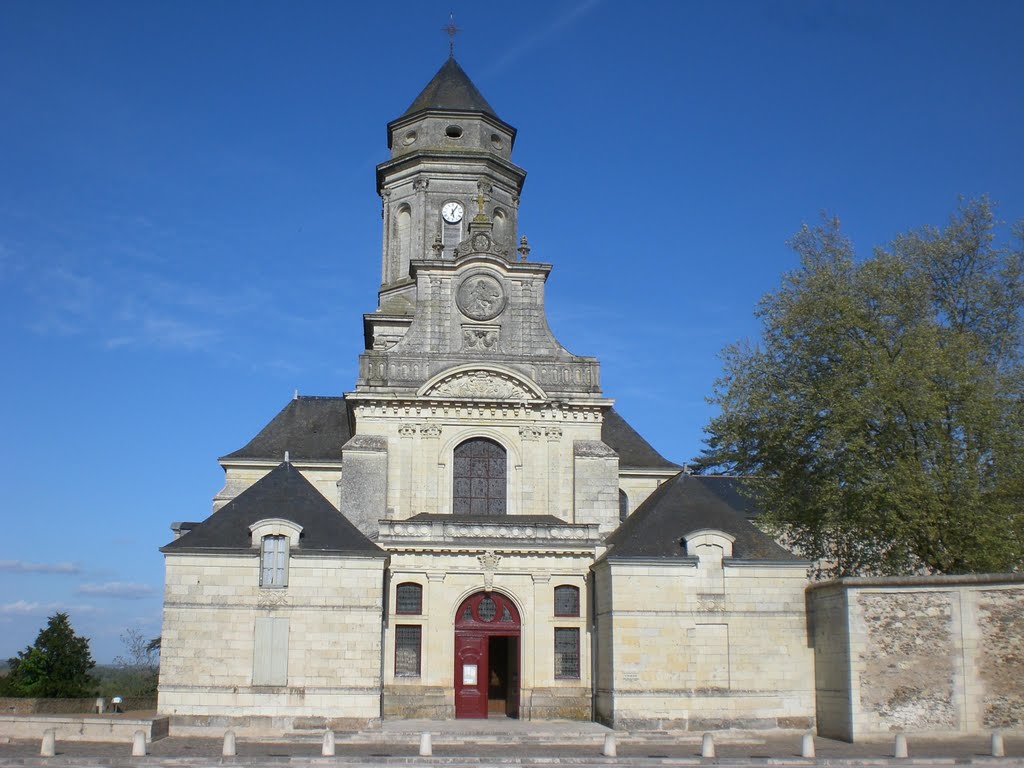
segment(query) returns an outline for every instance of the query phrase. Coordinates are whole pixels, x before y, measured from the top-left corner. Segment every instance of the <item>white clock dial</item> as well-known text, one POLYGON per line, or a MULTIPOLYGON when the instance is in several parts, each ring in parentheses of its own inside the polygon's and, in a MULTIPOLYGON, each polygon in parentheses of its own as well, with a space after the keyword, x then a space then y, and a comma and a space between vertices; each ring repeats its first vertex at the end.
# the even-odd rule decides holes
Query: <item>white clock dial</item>
POLYGON ((458 223, 463 218, 464 210, 462 205, 456 202, 447 202, 442 208, 442 216, 445 221, 449 223, 458 223))

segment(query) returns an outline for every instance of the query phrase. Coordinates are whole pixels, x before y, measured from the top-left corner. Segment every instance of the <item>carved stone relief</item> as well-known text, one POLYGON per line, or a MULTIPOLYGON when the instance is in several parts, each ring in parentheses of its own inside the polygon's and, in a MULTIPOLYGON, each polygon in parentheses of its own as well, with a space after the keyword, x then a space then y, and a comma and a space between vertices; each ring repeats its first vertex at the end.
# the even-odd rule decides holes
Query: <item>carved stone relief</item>
POLYGON ((453 376, 442 381, 426 394, 442 397, 461 398, 482 398, 504 400, 522 400, 531 399, 535 396, 523 386, 507 377, 490 371, 467 371, 453 376))
POLYGON ((463 280, 456 292, 456 303, 463 314, 472 319, 480 321, 490 320, 499 315, 504 309, 506 300, 505 291, 501 283, 494 276, 476 273, 469 276, 463 280))
POLYGON ((487 351, 495 348, 499 339, 499 326, 487 326, 465 325, 462 326, 463 334, 463 346, 468 349, 474 349, 478 351, 487 351))

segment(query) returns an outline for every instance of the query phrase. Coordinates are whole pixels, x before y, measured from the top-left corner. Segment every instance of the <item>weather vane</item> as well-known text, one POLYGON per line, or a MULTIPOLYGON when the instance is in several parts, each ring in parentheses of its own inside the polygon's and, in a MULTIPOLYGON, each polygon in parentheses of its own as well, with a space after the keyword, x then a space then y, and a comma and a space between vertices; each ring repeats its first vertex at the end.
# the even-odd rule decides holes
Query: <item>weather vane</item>
POLYGON ((462 30, 457 27, 454 21, 454 16, 453 12, 450 12, 450 16, 448 24, 444 27, 442 27, 442 31, 448 34, 449 38, 449 51, 450 57, 454 57, 454 39, 456 34, 462 30))

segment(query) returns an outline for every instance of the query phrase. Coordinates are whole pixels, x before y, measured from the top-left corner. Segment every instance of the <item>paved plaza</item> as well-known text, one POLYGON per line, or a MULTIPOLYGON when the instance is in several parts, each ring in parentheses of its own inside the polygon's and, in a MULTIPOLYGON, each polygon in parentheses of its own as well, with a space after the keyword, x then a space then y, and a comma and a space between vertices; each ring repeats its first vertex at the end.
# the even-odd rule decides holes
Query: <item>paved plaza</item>
POLYGON ((407 721, 386 722, 379 730, 336 735, 335 757, 322 757, 320 732, 283 740, 265 740, 237 737, 237 757, 222 758, 223 732, 213 732, 207 737, 172 736, 150 743, 147 757, 131 757, 131 743, 57 741, 56 758, 39 757, 40 741, 0 739, 0 766, 87 766, 324 765, 370 765, 475 766, 498 765, 548 766, 565 765, 579 766, 764 765, 768 766, 853 765, 959 765, 1024 766, 1024 737, 1005 736, 1006 758, 991 758, 989 737, 968 737, 945 739, 909 737, 909 759, 895 759, 891 739, 853 744, 815 737, 816 759, 801 758, 801 738, 799 734, 773 735, 725 731, 714 733, 716 758, 701 758, 701 733, 616 733, 617 757, 602 756, 606 728, 595 723, 535 723, 515 721, 407 721), (420 734, 425 731, 432 733, 433 756, 419 757, 420 734))

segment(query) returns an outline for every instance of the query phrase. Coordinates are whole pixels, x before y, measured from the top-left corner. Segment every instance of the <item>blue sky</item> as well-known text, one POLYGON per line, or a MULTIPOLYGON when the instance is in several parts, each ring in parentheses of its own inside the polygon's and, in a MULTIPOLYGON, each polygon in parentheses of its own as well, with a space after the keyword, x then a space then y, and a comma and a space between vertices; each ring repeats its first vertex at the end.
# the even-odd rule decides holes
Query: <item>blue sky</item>
POLYGON ((785 240, 824 210, 838 215, 862 254, 907 228, 942 223, 962 196, 990 195, 1004 220, 1024 218, 1024 47, 1024 4, 1017 2, 521 2, 490 5, 464 0, 349 4, 336 2, 65 2, 10 0, 0 5, 0 316, 3 330, 0 575, 0 658, 31 643, 50 612, 67 609, 101 662, 116 656, 125 627, 159 633, 162 556, 171 521, 205 518, 223 477, 215 458, 242 446, 293 394, 341 394, 354 386, 363 312, 373 310, 379 277, 380 221, 373 166, 387 158, 385 124, 403 111, 448 55, 443 27, 452 8, 460 28, 455 55, 501 117, 520 129, 513 159, 529 172, 519 216, 535 260, 554 263, 547 296, 550 325, 570 351, 601 357, 604 391, 662 454, 681 462, 698 453, 722 346, 757 333, 754 304, 795 263, 785 240))

